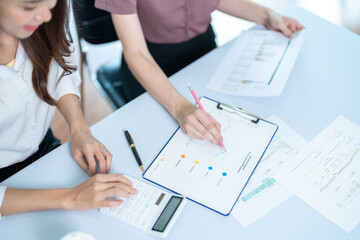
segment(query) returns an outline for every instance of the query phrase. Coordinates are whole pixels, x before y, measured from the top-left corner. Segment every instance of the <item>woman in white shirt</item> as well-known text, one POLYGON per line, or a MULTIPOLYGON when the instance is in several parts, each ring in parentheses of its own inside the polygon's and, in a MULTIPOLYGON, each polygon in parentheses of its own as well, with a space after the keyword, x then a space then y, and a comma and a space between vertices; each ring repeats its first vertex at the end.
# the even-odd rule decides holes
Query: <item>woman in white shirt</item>
POLYGON ((73 156, 80 167, 92 177, 76 187, 67 189, 23 189, 0 186, 0 214, 6 215, 24 212, 51 209, 60 209, 83 210, 101 207, 119 205, 122 201, 105 201, 107 197, 116 195, 127 197, 131 194, 136 194, 136 190, 131 187, 131 182, 120 174, 107 175, 110 169, 112 156, 105 146, 93 137, 89 128, 85 122, 79 103, 79 95, 77 87, 80 81, 75 71, 76 67, 69 65, 67 58, 71 55, 69 37, 67 0, 0 0, 0 181, 2 181, 59 145, 58 139, 54 138, 49 128, 54 116, 55 106, 62 113, 70 127, 73 156), (100 174, 96 175, 96 160, 98 161, 100 174))

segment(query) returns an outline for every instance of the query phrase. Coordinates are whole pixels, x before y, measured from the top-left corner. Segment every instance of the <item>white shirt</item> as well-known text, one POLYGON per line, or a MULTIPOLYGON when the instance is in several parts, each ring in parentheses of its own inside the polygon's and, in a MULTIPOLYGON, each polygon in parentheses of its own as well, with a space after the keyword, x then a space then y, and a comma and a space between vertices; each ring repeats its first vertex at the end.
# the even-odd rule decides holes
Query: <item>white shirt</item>
MULTIPOLYGON (((0 64, 0 168, 2 168, 24 160, 36 152, 49 128, 54 118, 55 110, 55 106, 50 106, 39 98, 34 91, 32 84, 32 73, 33 67, 31 62, 20 43, 16 55, 15 65, 13 69, 0 64)), ((66 94, 74 94, 80 97, 78 86, 81 81, 77 71, 70 75, 63 77, 58 84, 58 80, 64 70, 53 60, 50 67, 48 82, 48 92, 56 101, 66 94)), ((5 187, 0 186, 0 207, 5 190, 5 187)))

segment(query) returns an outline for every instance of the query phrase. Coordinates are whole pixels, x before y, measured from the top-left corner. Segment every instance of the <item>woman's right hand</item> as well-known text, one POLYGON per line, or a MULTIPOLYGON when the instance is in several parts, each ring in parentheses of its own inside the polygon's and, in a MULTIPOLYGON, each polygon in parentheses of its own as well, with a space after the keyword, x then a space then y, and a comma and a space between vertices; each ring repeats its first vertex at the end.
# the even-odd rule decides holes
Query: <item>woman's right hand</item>
POLYGON ((133 194, 138 194, 137 190, 132 187, 132 183, 126 178, 120 174, 97 174, 78 185, 74 187, 69 189, 68 194, 65 194, 65 208, 69 210, 76 210, 78 211, 94 209, 104 207, 112 207, 120 205, 122 202, 122 200, 106 200, 106 198, 114 196, 129 198, 133 194))
POLYGON ((223 139, 221 135, 221 125, 208 113, 209 119, 206 115, 202 110, 194 105, 187 101, 185 101, 180 105, 179 105, 177 113, 175 117, 179 124, 181 128, 188 136, 199 139, 208 141, 218 145, 223 139), (210 122, 209 117, 211 120, 210 122))

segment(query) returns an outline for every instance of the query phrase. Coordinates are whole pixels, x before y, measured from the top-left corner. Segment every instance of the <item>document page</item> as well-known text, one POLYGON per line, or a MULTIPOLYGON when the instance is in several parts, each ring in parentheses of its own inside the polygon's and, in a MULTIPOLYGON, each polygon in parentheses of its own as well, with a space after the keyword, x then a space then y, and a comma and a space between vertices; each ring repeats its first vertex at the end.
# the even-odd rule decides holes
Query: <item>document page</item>
POLYGON ((227 152, 226 152, 219 146, 206 141, 199 140, 188 137, 181 129, 177 131, 144 174, 144 178, 187 197, 192 200, 220 213, 225 215, 229 214, 231 210, 266 149, 277 129, 277 125, 261 120, 257 124, 235 113, 217 109, 217 102, 202 97, 201 102, 206 111, 210 113, 222 126, 222 133, 227 152))
POLYGON ((245 228, 265 215, 267 213, 287 199, 293 194, 276 182, 276 181, 273 177, 275 173, 285 166, 290 159, 298 154, 301 149, 306 145, 306 141, 286 124, 274 115, 266 119, 278 125, 279 129, 270 144, 263 157, 236 204, 231 213, 245 228))
POLYGON ((275 96, 280 95, 285 85, 302 45, 305 30, 296 33, 292 39, 288 39, 282 34, 278 32, 267 30, 250 30, 244 32, 237 38, 207 86, 208 88, 219 92, 236 95, 247 96, 275 96))
POLYGON ((360 221, 360 127, 342 116, 340 116, 314 139, 283 169, 274 176, 276 180, 330 220, 349 233, 353 230, 360 221))

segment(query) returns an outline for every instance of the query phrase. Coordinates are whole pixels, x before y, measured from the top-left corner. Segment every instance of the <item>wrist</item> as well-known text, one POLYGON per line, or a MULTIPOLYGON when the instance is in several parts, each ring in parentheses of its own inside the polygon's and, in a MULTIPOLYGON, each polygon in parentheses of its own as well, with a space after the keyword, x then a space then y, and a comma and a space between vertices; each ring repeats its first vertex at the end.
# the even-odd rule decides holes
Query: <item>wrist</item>
POLYGON ((191 104, 186 99, 181 96, 182 97, 177 100, 178 101, 174 101, 174 103, 172 107, 171 111, 169 111, 172 116, 177 120, 179 119, 181 114, 183 111, 184 107, 188 104, 191 104))
POLYGON ((59 200, 59 204, 58 202, 59 209, 68 210, 74 210, 73 206, 74 206, 71 195, 72 189, 70 188, 65 188, 60 190, 62 190, 62 195, 58 198, 59 200))
POLYGON ((269 25, 271 23, 271 19, 274 14, 278 14, 273 10, 268 8, 266 8, 263 15, 261 16, 263 16, 262 19, 261 24, 265 25, 269 25))
POLYGON ((48 202, 54 204, 48 209, 57 209, 68 210, 72 210, 72 206, 71 202, 70 193, 71 189, 67 188, 62 188, 58 189, 54 189, 51 191, 56 192, 53 196, 53 199, 48 202))
POLYGON ((91 132, 89 126, 85 123, 78 122, 74 122, 69 125, 70 127, 70 134, 72 139, 76 134, 80 132, 85 133, 89 133, 91 132))

